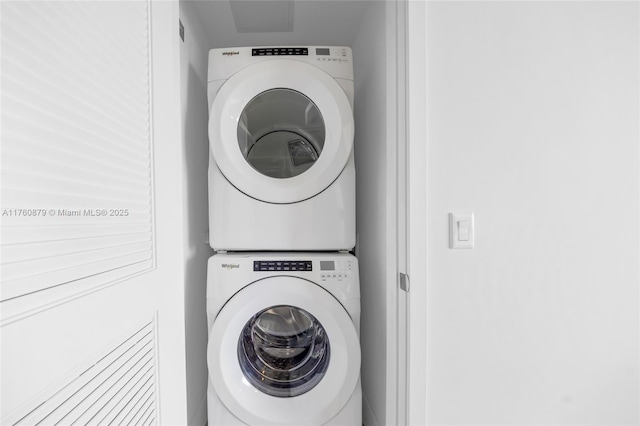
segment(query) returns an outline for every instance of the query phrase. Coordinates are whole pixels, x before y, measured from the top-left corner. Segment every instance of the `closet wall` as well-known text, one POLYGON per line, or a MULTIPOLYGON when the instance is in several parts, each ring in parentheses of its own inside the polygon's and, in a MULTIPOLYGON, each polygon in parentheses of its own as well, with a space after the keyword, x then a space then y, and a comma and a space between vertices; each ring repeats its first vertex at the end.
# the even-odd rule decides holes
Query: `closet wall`
POLYGON ((186 7, 183 1, 180 6, 180 20, 184 29, 184 39, 181 43, 180 58, 181 82, 182 140, 185 176, 183 191, 185 200, 182 207, 184 211, 185 242, 184 246, 185 270, 185 311, 187 378, 187 401, 189 425, 202 425, 206 423, 206 388, 207 384, 206 347, 208 333, 206 319, 206 277, 207 259, 214 254, 208 243, 208 195, 207 188, 208 144, 207 128, 208 118, 206 92, 208 43, 202 35, 206 33, 206 27, 193 7, 186 7))

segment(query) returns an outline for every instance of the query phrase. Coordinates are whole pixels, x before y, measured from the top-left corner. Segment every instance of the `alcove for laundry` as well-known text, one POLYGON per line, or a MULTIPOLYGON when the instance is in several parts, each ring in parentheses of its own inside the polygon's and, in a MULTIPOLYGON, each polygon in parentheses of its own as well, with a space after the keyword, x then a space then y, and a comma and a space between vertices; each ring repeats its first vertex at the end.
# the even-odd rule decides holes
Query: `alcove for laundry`
MULTIPOLYGON (((260 46, 290 47, 295 46, 349 46, 353 52, 355 96, 354 100, 355 134, 357 254, 360 264, 362 315, 361 322, 363 409, 365 424, 387 424, 395 422, 399 381, 396 371, 401 336, 397 332, 398 288, 396 284, 398 258, 397 245, 398 190, 398 151, 404 142, 398 139, 398 66, 403 60, 401 29, 403 16, 402 3, 378 1, 180 1, 180 17, 184 30, 184 41, 181 46, 183 125, 187 163, 187 196, 193 236, 206 233, 208 144, 207 127, 207 52, 213 48, 260 46)), ((186 290, 188 403, 189 418, 201 422, 206 407, 205 392, 207 384, 206 359, 207 328, 204 306, 206 270, 201 266, 187 271, 189 284, 186 290)), ((196 245, 194 264, 202 265, 210 253, 200 239, 196 245)), ((211 206, 222 210, 226 206, 211 206)))

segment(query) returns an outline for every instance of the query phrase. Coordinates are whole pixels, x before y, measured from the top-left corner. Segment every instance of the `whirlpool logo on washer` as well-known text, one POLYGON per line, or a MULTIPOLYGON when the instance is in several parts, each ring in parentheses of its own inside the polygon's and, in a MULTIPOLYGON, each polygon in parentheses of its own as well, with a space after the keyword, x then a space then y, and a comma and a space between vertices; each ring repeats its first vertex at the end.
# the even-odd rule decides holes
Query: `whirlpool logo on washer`
POLYGON ((238 51, 226 51, 222 52, 223 57, 224 56, 228 56, 239 55, 240 52, 238 51))
POLYGON ((230 270, 237 269, 241 266, 238 264, 232 264, 224 263, 226 264, 221 264, 221 266, 223 269, 230 270))

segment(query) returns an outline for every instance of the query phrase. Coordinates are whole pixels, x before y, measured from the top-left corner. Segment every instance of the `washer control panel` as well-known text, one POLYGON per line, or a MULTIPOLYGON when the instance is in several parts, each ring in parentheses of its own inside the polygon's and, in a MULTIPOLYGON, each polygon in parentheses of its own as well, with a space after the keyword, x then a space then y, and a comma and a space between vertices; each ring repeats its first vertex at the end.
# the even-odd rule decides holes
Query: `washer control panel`
POLYGON ((295 260, 288 261, 284 260, 280 260, 274 261, 271 260, 267 261, 253 261, 253 271, 263 271, 267 272, 278 271, 313 271, 312 261, 306 260, 295 260))
POLYGON ((314 272, 314 263, 316 263, 315 270, 322 282, 333 281, 340 282, 350 280, 353 266, 353 262, 349 260, 321 260, 314 262, 310 260, 255 260, 253 263, 253 271, 256 272, 314 272))

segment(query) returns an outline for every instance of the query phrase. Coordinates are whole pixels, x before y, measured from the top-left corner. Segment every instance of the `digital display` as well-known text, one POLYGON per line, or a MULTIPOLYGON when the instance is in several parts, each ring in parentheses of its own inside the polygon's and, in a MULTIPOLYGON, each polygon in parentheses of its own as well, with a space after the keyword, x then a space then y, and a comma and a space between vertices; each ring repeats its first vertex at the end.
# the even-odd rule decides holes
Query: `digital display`
POLYGON ((335 262, 333 261, 320 261, 320 267, 321 271, 331 271, 335 270, 335 262))
POLYGON ((328 48, 316 48, 316 55, 330 55, 330 49, 328 48))

